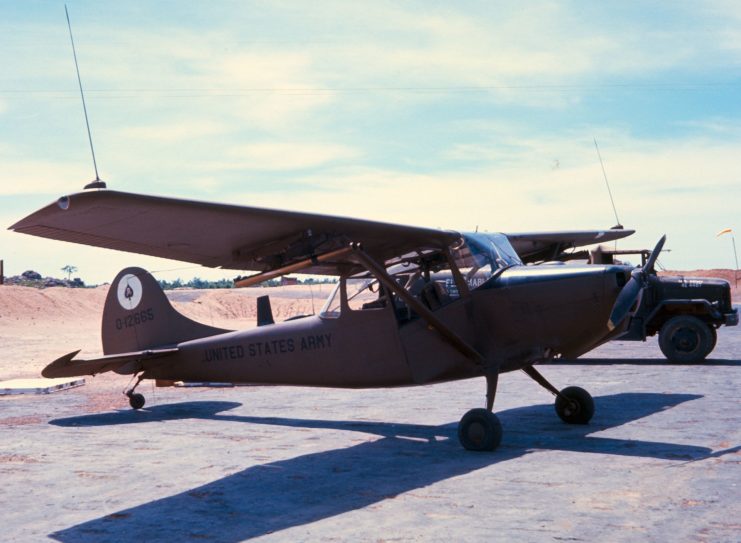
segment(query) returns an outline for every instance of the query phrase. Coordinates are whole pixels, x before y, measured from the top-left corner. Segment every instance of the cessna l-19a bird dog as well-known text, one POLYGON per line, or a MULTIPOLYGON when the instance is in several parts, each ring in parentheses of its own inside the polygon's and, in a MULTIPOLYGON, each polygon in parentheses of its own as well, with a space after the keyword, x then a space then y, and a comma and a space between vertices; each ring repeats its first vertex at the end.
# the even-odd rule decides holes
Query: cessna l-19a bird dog
MULTIPOLYGON (((102 327, 103 357, 78 360, 73 352, 49 364, 41 373, 47 377, 94 375, 108 371, 138 376, 135 386, 126 392, 134 409, 144 406, 144 397, 134 390, 145 379, 360 388, 419 385, 484 376, 486 381, 486 406, 466 412, 459 423, 458 436, 466 450, 493 450, 501 442, 502 428, 492 411, 499 374, 520 369, 556 396, 556 414, 567 423, 587 424, 595 411, 591 396, 578 386, 557 390, 533 365, 560 357, 577 357, 623 332, 663 244, 663 237, 642 269, 619 266, 525 266, 504 234, 455 232, 345 218, 140 195, 102 189, 67 195, 13 225, 11 230, 32 235, 225 268, 258 272, 236 282, 243 287, 289 273, 334 274, 340 281, 319 314, 274 324, 267 299, 262 300, 256 328, 234 332, 194 322, 175 311, 153 277, 141 268, 124 268, 112 282, 104 307, 102 327)), ((630 229, 560 234, 574 245, 604 242, 630 235, 630 229)), ((526 245, 527 233, 515 238, 526 245)))

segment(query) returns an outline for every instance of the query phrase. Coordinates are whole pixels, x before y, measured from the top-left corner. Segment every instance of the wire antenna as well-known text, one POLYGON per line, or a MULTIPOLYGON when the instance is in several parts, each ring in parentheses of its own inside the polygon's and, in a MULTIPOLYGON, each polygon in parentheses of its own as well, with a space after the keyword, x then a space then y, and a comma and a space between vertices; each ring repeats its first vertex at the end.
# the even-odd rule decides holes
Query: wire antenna
POLYGON ((95 173, 95 180, 92 182, 84 186, 84 189, 102 189, 106 188, 106 183, 99 178, 90 126, 83 89, 76 52, 67 5, 65 3, 65 11, 70 37, 78 81, 82 102, 87 131, 91 152, 95 173))
POLYGON ((619 220, 614 201, 604 166, 600 151, 595 137, 594 142, 597 152, 606 185, 616 220, 616 225, 612 228, 618 229, 622 229, 623 227, 619 220))

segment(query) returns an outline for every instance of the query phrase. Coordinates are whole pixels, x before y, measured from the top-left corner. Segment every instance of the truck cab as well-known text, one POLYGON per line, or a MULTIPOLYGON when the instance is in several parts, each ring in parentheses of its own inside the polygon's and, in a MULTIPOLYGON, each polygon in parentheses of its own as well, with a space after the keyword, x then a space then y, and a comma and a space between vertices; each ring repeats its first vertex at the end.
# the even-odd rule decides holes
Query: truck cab
POLYGON ((679 276, 659 276, 651 273, 641 302, 632 318, 627 332, 620 340, 644 340, 649 336, 658 334, 660 348, 668 360, 679 363, 695 363, 703 361, 714 349, 717 339, 717 329, 721 326, 733 326, 738 324, 738 311, 732 307, 730 284, 723 279, 679 276))
MULTIPOLYGON (((645 341, 647 337, 658 334, 660 349, 669 361, 677 363, 696 363, 704 361, 715 347, 717 340, 717 329, 723 326, 734 326, 738 324, 738 312, 732 305, 730 284, 725 280, 714 278, 658 275, 654 272, 648 275, 641 301, 633 315, 626 333, 618 339, 622 340, 645 341)), ((590 263, 597 264, 613 263, 615 256, 630 255, 640 255, 644 265, 650 250, 606 250, 599 248, 590 252, 590 263)))

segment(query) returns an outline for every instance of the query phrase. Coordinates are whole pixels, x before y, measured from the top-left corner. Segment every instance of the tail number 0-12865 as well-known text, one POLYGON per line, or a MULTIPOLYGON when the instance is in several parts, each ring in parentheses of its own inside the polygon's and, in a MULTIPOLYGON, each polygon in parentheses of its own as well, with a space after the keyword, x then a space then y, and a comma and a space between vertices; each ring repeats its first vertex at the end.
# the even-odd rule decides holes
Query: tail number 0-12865
POLYGON ((140 325, 155 319, 152 307, 147 309, 132 313, 122 318, 116 318, 116 328, 120 330, 140 325))

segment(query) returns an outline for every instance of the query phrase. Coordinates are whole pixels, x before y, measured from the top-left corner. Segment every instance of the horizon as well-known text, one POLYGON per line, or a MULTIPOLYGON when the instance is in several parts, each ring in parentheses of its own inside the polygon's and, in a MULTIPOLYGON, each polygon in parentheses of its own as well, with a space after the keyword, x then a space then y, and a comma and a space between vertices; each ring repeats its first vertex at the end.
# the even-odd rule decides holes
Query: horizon
MULTIPOLYGON (((731 238, 715 234, 728 227, 737 232, 741 194, 741 13, 732 1, 663 4, 645 3, 609 6, 530 1, 525 7, 496 2, 444 4, 379 2, 369 6, 326 1, 311 4, 287 2, 127 2, 72 1, 68 5, 100 177, 116 190, 363 218, 464 231, 480 230, 511 232, 610 228, 616 222, 595 146, 596 138, 621 224, 637 233, 618 244, 621 249, 652 248, 663 233, 669 237, 660 264, 671 270, 734 269, 731 238)), ((8 277, 32 269, 47 277, 70 263, 87 283, 107 283, 125 266, 138 265, 155 272, 158 279, 220 279, 240 273, 10 233, 5 228, 64 194, 80 191, 94 176, 63 3, 31 2, 6 4, 0 41, 6 60, 0 79, 0 254, 8 277)))

